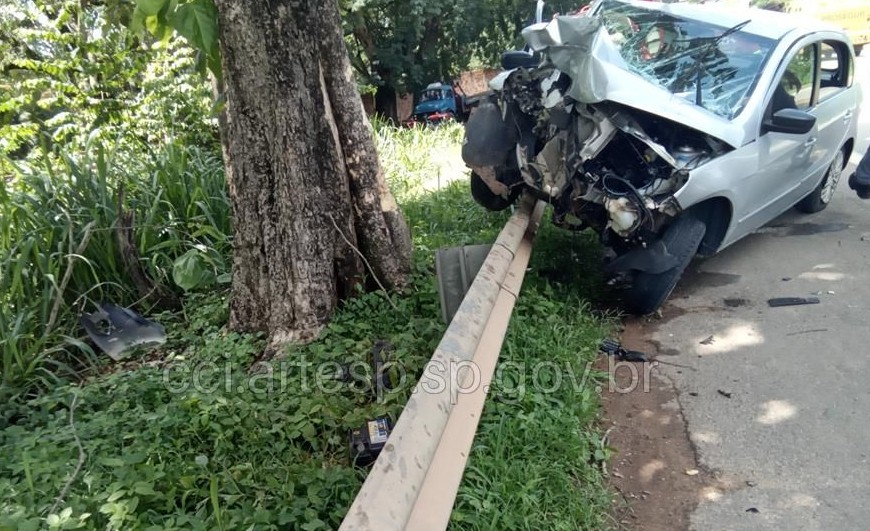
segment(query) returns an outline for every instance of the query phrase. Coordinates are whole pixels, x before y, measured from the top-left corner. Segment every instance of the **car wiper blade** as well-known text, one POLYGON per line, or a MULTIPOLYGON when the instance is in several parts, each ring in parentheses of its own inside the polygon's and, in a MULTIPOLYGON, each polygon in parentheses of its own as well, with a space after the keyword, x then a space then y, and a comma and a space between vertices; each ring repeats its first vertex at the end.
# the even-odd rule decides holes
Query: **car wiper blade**
POLYGON ((705 71, 704 62, 712 49, 720 43, 722 39, 742 30, 742 29, 753 21, 750 19, 733 26, 717 36, 709 38, 708 42, 704 44, 696 62, 696 70, 695 74, 696 78, 696 87, 695 104, 703 107, 703 94, 702 87, 703 75, 705 71))

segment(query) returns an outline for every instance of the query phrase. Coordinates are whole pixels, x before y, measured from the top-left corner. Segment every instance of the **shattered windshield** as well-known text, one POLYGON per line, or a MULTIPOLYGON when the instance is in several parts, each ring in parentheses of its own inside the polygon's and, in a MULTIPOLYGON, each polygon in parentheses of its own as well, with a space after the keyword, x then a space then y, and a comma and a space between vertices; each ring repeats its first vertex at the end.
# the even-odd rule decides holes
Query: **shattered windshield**
POLYGON ((696 20, 681 18, 653 9, 648 9, 614 0, 605 0, 597 13, 617 47, 629 70, 681 97, 727 119, 735 117, 743 108, 776 41, 732 28, 723 27, 696 20))

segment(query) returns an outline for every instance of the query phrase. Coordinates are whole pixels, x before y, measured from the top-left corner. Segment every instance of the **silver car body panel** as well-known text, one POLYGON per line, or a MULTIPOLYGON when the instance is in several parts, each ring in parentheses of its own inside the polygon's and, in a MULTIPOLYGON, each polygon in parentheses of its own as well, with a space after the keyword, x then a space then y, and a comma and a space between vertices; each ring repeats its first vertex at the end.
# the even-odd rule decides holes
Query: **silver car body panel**
POLYGON ((771 102, 777 80, 782 76, 792 58, 805 46, 821 40, 844 41, 846 35, 837 31, 811 32, 807 34, 802 30, 795 35, 787 35, 771 57, 768 66, 759 79, 759 86, 769 88, 756 90, 741 117, 747 127, 747 143, 741 148, 709 162, 691 172, 689 182, 674 194, 682 207, 686 208, 712 198, 723 197, 729 200, 733 209, 730 226, 719 248, 723 249, 782 214, 818 186, 824 176, 836 150, 841 149, 847 141, 857 137, 858 110, 863 97, 861 87, 857 84, 840 92, 832 98, 821 102, 807 111, 818 119, 814 130, 804 136, 775 133, 761 134, 763 112, 771 102), (792 179, 792 175, 803 175, 801 180, 792 179))

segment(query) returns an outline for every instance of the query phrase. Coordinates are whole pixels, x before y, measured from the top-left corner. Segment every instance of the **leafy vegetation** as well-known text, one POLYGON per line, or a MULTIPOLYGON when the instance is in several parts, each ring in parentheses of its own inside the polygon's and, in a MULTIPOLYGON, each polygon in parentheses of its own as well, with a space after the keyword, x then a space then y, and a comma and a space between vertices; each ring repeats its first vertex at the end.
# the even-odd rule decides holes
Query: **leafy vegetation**
POLYGON ((93 366, 96 355, 80 337, 76 316, 101 300, 129 304, 140 301, 148 311, 151 301, 135 288, 120 253, 117 232, 120 208, 132 215, 134 241, 141 259, 137 262, 156 285, 173 287, 172 274, 181 258, 202 281, 217 280, 228 267, 230 220, 225 180, 217 143, 211 91, 194 69, 195 55, 181 40, 170 38, 147 45, 104 20, 110 7, 65 0, 20 3, 0 0, 0 102, 0 171, 5 184, 0 195, 0 367, 0 395, 36 392, 93 366))
MULTIPOLYGON (((0 529, 238 529, 327 529, 337 527, 365 475, 348 465, 346 431, 379 414, 397 417, 419 372, 444 332, 432 272, 432 251, 441 245, 491 242, 508 214, 490 214, 471 202, 464 183, 456 183, 431 194, 418 185, 438 163, 427 155, 457 144, 459 127, 399 131, 381 126, 377 132, 388 172, 415 234, 416 272, 412 286, 391 305, 380 292, 348 301, 318 341, 289 352, 284 362, 274 361, 271 374, 249 370, 264 348, 261 336, 227 333, 227 295, 221 291, 187 295, 184 314, 163 313, 156 317, 170 332, 169 343, 158 351, 138 351, 123 368, 106 366, 83 385, 53 387, 34 399, 6 401, 0 420, 0 529), (370 374, 346 384, 334 379, 341 366, 352 362, 367 367, 375 340, 387 340, 395 348, 390 355, 407 377, 394 391, 372 389, 370 374), (407 173, 394 160, 407 160, 407 173)), ((591 427, 598 408, 593 375, 580 385, 538 390, 531 380, 545 374, 534 370, 536 362, 547 361, 546 378, 582 379, 607 324, 592 318, 576 287, 584 285, 589 269, 582 261, 560 285, 536 273, 565 258, 564 245, 572 245, 576 258, 595 251, 594 241, 545 229, 522 297, 504 351, 504 362, 522 363, 522 369, 507 365, 501 389, 488 404, 454 516, 455 529, 521 528, 599 529, 608 501, 596 463, 603 455, 600 440, 591 427), (528 379, 522 393, 514 382, 528 379)), ((165 273, 170 260, 156 261, 165 273)))
POLYGON ((56 162, 47 157, 41 166, 21 164, 0 197, 0 272, 0 343, 3 347, 2 383, 26 392, 33 386, 47 388, 59 378, 81 370, 84 362, 93 362, 93 351, 78 339, 77 314, 92 309, 91 302, 113 301, 131 304, 140 298, 120 257, 115 227, 118 214, 118 191, 126 186, 124 209, 136 214, 136 245, 141 252, 143 268, 157 284, 172 285, 170 277, 177 260, 184 256, 208 266, 215 280, 228 269, 230 221, 222 165, 216 153, 170 143, 150 160, 119 162, 118 155, 96 147, 93 154, 76 157, 64 155, 56 162))
MULTIPOLYGON (((213 145, 217 137, 216 121, 211 116, 212 94, 204 79, 191 71, 196 64, 196 53, 170 34, 161 40, 137 38, 121 26, 110 22, 113 13, 110 7, 72 0, 54 0, 47 2, 0 0, 0 119, 0 154, 15 160, 35 160, 52 151, 77 153, 101 144, 131 143, 144 144, 131 146, 133 152, 149 152, 149 145, 157 148, 169 139, 204 147, 213 145)), ((0 169, 9 169, 0 160, 0 169)))

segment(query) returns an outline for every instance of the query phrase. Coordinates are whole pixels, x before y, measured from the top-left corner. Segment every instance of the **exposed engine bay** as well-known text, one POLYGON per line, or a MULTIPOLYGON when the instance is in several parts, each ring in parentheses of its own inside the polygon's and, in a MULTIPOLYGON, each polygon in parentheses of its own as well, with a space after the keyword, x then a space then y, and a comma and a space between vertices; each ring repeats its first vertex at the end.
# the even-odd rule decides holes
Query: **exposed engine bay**
MULTIPOLYGON (((609 80, 599 64, 619 61, 605 28, 594 18, 561 16, 557 22, 523 33, 537 55, 528 64, 502 73, 491 84, 494 94, 473 113, 467 124, 463 158, 472 171, 472 180, 479 179, 501 200, 494 203, 496 209, 508 205, 525 188, 554 206, 554 224, 571 230, 595 229, 604 244, 620 253, 654 242, 682 210, 674 195, 691 178, 692 170, 733 149, 727 143, 688 126, 645 110, 614 101, 607 97, 617 80, 609 80), (572 54, 563 53, 571 46, 572 54)), ((636 89, 643 92, 643 82, 636 89)))

